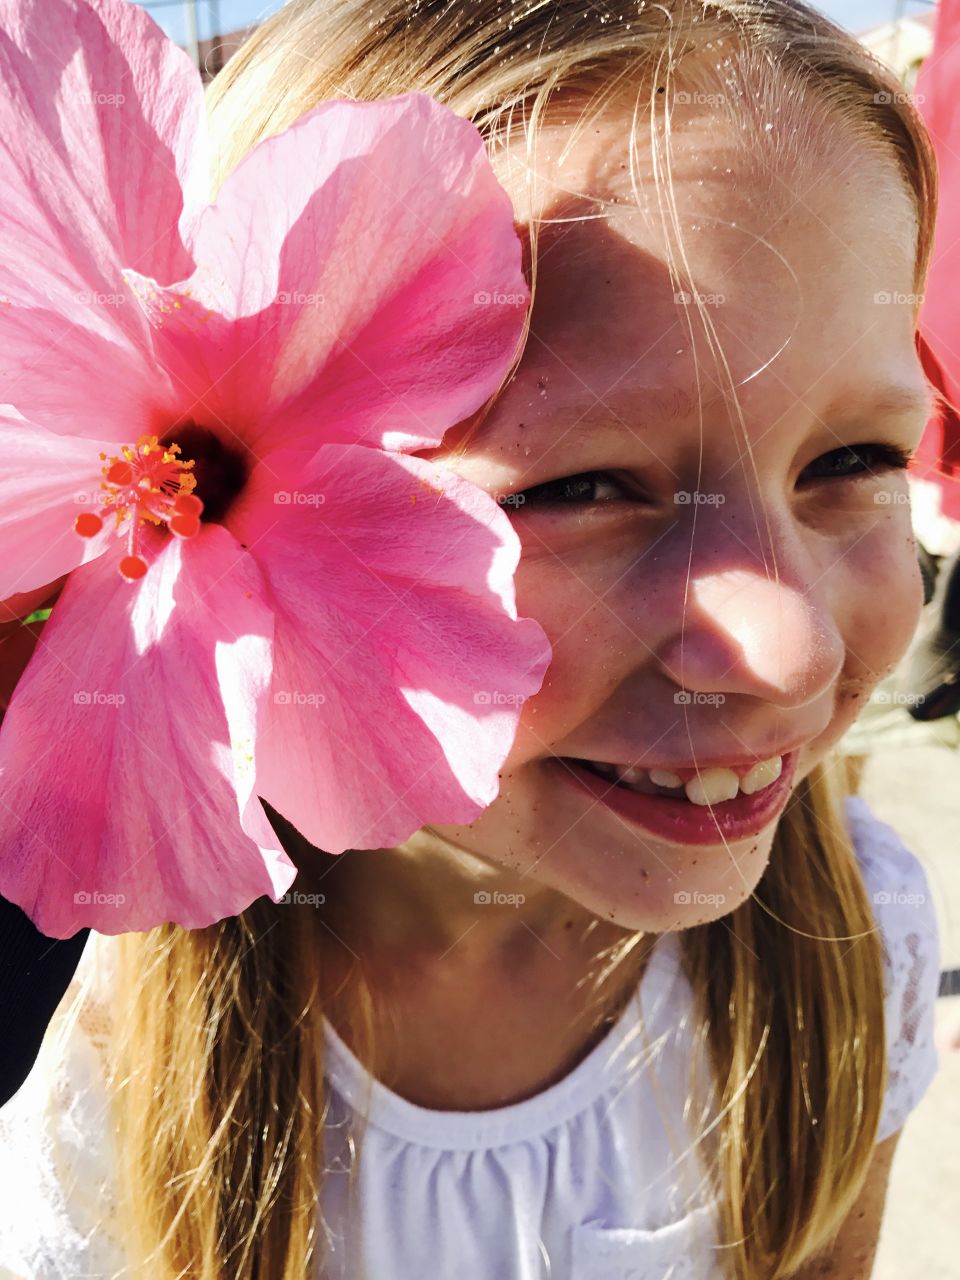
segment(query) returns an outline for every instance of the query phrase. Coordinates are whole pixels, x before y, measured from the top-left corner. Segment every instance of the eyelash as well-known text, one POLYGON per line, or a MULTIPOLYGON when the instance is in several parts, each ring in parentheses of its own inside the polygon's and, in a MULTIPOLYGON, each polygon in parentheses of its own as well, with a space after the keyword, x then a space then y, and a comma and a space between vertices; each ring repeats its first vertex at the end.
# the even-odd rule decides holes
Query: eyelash
MULTIPOLYGON (((854 479, 888 470, 902 470, 908 468, 912 455, 898 446, 880 443, 838 447, 818 457, 804 471, 828 459, 836 459, 839 463, 854 460, 862 462, 858 470, 845 473, 813 477, 813 482, 832 479, 854 479), (869 454, 874 461, 864 461, 860 455, 869 454)), ((511 496, 515 499, 522 495, 524 501, 511 504, 517 509, 521 509, 531 502, 531 495, 542 495, 534 499, 539 505, 561 506, 604 505, 614 500, 608 498, 604 503, 571 501, 545 496, 551 489, 586 481, 593 483, 600 481, 617 485, 626 496, 626 484, 608 472, 594 470, 563 477, 534 486, 511 496)))
POLYGON ((875 460, 873 465, 865 463, 860 470, 835 477, 829 475, 817 478, 824 479, 836 478, 845 479, 886 470, 902 470, 908 468, 912 455, 898 446, 882 443, 867 443, 862 445, 844 446, 830 451, 816 459, 809 466, 830 458, 835 458, 841 462, 851 458, 856 458, 858 454, 872 454, 875 460))

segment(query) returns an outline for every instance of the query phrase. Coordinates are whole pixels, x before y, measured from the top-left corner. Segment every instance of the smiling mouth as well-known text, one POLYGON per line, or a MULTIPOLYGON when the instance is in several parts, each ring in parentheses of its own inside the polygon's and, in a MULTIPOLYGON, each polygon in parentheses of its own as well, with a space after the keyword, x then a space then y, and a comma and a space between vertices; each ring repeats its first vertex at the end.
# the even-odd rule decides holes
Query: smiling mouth
POLYGON ((713 766, 699 770, 685 768, 679 772, 657 768, 643 769, 575 758, 554 757, 547 763, 558 780, 594 803, 647 834, 682 846, 706 846, 753 838, 778 819, 791 796, 798 753, 791 751, 740 769, 713 766))
POLYGON ((712 806, 735 799, 740 795, 754 795, 774 783, 782 774, 783 756, 776 755, 755 764, 743 773, 728 767, 683 770, 686 778, 671 770, 616 765, 571 757, 573 763, 616 785, 642 794, 668 796, 702 806, 712 806))

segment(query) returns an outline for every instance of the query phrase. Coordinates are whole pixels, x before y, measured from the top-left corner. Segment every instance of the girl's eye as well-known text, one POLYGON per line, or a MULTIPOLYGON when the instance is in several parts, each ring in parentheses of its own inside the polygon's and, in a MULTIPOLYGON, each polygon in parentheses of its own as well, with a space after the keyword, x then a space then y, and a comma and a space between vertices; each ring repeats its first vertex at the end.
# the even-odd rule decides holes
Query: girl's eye
POLYGON ((853 478, 875 475, 893 469, 905 469, 910 463, 911 455, 897 446, 877 443, 869 443, 860 445, 844 446, 823 454, 802 470, 797 482, 853 478))
POLYGON ((500 499, 505 505, 521 509, 532 505, 549 506, 569 506, 600 505, 628 496, 624 484, 603 471, 590 471, 546 482, 500 499))
MULTIPOLYGON (((628 500, 637 496, 630 493, 622 480, 605 471, 589 471, 552 480, 500 498, 504 506, 518 510, 532 506, 565 507, 602 506, 621 499, 628 500)), ((840 447, 823 454, 805 467, 798 478, 798 483, 874 476, 890 470, 906 469, 911 460, 911 455, 898 446, 878 442, 840 447)))

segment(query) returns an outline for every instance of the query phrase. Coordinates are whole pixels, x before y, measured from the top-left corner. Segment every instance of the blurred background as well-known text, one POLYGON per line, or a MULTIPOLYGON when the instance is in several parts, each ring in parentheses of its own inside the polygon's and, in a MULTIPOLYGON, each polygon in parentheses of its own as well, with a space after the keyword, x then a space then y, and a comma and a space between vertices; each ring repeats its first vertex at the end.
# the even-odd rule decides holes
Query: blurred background
MULTIPOLYGON (((960 404, 960 150, 960 0, 826 0, 819 7, 891 67, 925 118, 937 151, 941 177, 941 202, 933 264, 921 314, 918 344, 928 375, 949 403, 929 425, 910 479, 914 519, 929 596, 918 642, 902 672, 882 686, 845 745, 851 783, 919 856, 926 868, 939 919, 942 965, 938 1012, 940 1070, 923 1102, 911 1117, 898 1150, 873 1280, 947 1280, 960 1274, 960 1241, 955 1228, 957 1190, 960 1182, 960 792, 960 620, 960 419, 951 406, 960 404), (912 713, 926 701, 925 718, 912 713)), ((250 32, 281 4, 256 0, 152 0, 143 4, 159 25, 192 56, 206 82, 213 78, 250 32)))

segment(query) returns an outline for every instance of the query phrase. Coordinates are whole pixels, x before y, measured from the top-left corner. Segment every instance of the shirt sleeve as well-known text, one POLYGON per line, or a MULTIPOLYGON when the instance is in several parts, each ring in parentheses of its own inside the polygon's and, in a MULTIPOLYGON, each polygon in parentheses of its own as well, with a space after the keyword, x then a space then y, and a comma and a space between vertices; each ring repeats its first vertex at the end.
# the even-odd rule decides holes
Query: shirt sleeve
POLYGON ((884 960, 885 1011, 888 1078, 877 1139, 878 1143, 898 1131, 923 1097, 937 1072, 939 1062, 934 1040, 934 1018, 940 971, 940 941, 936 914, 927 876, 921 863, 890 826, 877 819, 860 796, 847 798, 848 823, 867 892, 880 931, 884 960))
POLYGON ((125 1262, 115 1222, 113 1131, 103 1073, 103 1043, 92 1028, 97 1022, 74 1017, 80 1006, 78 986, 68 989, 64 1018, 56 1017, 44 1039, 36 1062, 18 1092, 0 1111, 0 1280, 110 1280, 121 1275, 125 1262))

